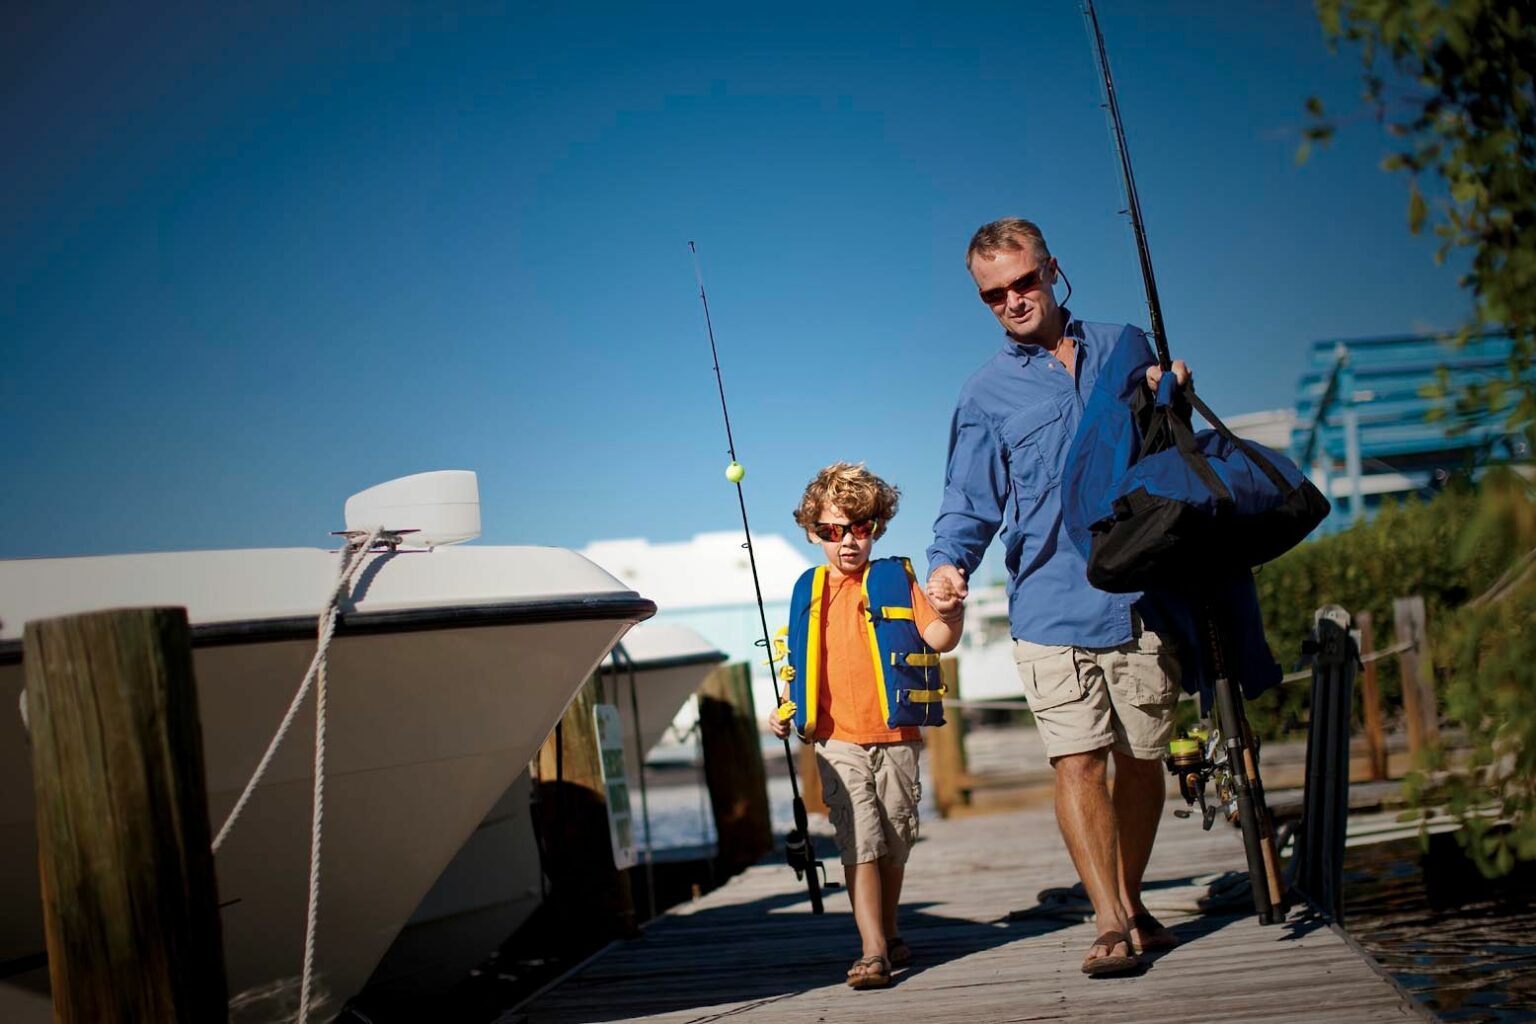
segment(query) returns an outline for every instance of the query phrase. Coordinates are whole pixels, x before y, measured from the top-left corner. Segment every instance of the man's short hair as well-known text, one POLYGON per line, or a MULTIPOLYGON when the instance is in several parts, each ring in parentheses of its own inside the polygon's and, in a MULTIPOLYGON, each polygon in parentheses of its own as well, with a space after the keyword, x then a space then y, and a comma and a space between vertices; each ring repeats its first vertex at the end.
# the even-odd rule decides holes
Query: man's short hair
POLYGON ((825 505, 836 505, 854 522, 870 519, 879 519, 879 527, 875 534, 876 539, 883 535, 889 521, 897 513, 900 491, 866 469, 863 463, 836 462, 819 471, 807 487, 793 515, 797 524, 808 531, 814 528, 825 505))
POLYGON ((1041 263, 1050 258, 1050 253, 1041 229, 1033 222, 1018 218, 1003 218, 987 224, 978 229, 972 237, 966 255, 966 266, 969 271, 975 255, 991 256, 1000 251, 1021 251, 1028 246, 1041 263))

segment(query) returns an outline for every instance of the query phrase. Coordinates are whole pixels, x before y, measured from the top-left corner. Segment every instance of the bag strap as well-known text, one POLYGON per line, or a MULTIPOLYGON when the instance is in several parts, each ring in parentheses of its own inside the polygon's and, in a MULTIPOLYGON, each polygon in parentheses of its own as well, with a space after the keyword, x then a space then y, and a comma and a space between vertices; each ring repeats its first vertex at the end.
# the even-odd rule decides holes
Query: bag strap
POLYGON ((1190 404, 1224 437, 1236 446, 1254 463, 1259 467, 1283 495, 1288 496, 1297 489, 1272 463, 1247 441, 1235 435, 1198 396, 1192 385, 1184 389, 1190 404))
POLYGON ((1219 504, 1231 503, 1231 492, 1211 467, 1207 458, 1197 447, 1191 425, 1174 411, 1172 406, 1167 405, 1165 415, 1176 445, 1182 458, 1208 488, 1219 504))

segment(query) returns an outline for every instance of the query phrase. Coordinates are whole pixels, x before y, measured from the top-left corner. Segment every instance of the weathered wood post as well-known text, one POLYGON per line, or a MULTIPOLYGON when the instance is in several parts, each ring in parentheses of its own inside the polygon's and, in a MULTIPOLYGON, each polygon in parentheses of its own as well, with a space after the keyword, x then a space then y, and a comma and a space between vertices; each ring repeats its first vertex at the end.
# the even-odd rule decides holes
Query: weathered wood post
POLYGON ((564 933, 562 938, 576 945, 638 934, 630 877, 615 866, 594 710, 598 702, 599 682, 595 676, 586 682, 537 756, 536 819, 543 848, 544 869, 550 882, 549 899, 553 919, 564 933))
POLYGON ((733 663, 716 668, 697 691, 705 774, 718 836, 718 861, 730 874, 754 863, 773 847, 774 843, 760 736, 751 696, 750 669, 746 663, 733 663))
POLYGON ((93 1024, 227 1021, 228 1003, 207 803, 199 715, 185 609, 141 608, 73 615, 25 624, 24 658, 45 927, 55 1021, 93 1024))
MULTIPOLYGON (((929 761, 928 767, 934 791, 935 805, 941 816, 947 817, 955 807, 968 803, 969 794, 962 784, 967 772, 964 747, 965 733, 963 711, 956 707, 946 707, 946 725, 942 727, 925 729, 923 735, 929 761)), ((941 684, 947 689, 949 700, 960 700, 959 668, 958 659, 945 656, 940 663, 941 684)))
POLYGON ((1393 603, 1396 637, 1399 644, 1412 642, 1416 645, 1400 654, 1402 688, 1410 754, 1415 756, 1427 745, 1437 743, 1439 739, 1439 727, 1433 668, 1427 637, 1425 604, 1422 595, 1395 599, 1393 603))
POLYGON ((1361 676, 1361 696, 1368 763, 1368 778, 1373 781, 1383 781, 1389 776, 1381 700, 1375 663, 1367 658, 1375 651, 1373 617, 1369 611, 1361 611, 1353 617, 1360 634, 1359 650, 1364 666, 1361 676))

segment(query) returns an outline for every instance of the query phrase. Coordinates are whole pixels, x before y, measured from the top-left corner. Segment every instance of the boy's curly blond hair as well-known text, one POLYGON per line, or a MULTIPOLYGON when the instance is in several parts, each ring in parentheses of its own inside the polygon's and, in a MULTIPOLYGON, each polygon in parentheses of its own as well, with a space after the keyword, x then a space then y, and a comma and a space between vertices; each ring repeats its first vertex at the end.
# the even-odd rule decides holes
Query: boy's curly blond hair
POLYGON ((807 487, 794 514, 795 521, 804 529, 811 530, 820 519, 824 506, 835 505, 854 522, 874 518, 880 522, 874 538, 882 536, 889 521, 897 513, 900 490, 868 471, 862 463, 836 462, 820 470, 807 487))

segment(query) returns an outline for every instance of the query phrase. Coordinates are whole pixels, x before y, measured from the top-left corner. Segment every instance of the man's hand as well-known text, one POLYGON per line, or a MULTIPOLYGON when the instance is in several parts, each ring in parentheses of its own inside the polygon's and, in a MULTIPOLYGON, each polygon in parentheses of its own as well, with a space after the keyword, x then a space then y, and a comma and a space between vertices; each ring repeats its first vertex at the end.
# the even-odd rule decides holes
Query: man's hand
POLYGON ((969 594, 964 571, 955 566, 946 564, 938 567, 931 573, 926 589, 930 605, 939 616, 947 620, 954 620, 962 614, 964 601, 969 594))
MULTIPOLYGON (((1183 360, 1174 360, 1171 367, 1178 383, 1181 387, 1187 385, 1193 377, 1187 365, 1183 360)), ((1149 388, 1155 392, 1159 382, 1164 372, 1159 364, 1154 364, 1146 370, 1146 381, 1149 388)))

